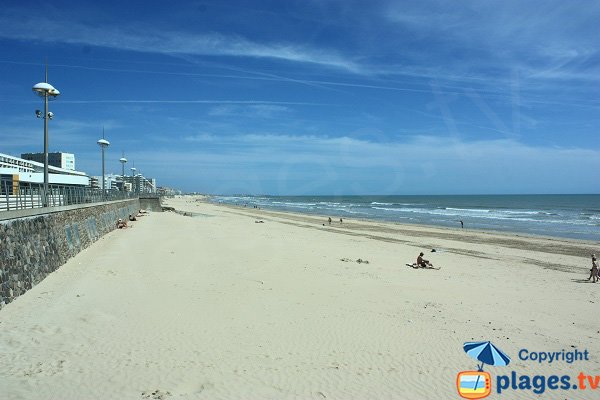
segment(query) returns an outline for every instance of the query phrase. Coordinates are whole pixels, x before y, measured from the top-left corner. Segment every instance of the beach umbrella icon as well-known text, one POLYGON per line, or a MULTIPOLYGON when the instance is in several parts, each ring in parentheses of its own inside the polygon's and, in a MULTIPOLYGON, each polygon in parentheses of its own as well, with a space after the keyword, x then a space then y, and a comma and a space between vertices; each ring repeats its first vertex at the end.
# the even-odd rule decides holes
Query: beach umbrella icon
POLYGON ((511 362, 510 358, 497 347, 489 341, 482 342, 466 342, 463 346, 464 351, 471 357, 481 362, 481 366, 478 366, 479 371, 483 371, 483 365, 486 364, 496 366, 506 366, 511 362))
MULTIPOLYGON (((483 365, 486 364, 496 366, 507 366, 510 362, 510 358, 498 348, 489 341, 482 342, 466 342, 463 346, 464 351, 471 357, 483 363, 478 367, 478 371, 483 371, 483 365)), ((480 375, 478 375, 474 386, 476 389, 479 382, 480 375)))

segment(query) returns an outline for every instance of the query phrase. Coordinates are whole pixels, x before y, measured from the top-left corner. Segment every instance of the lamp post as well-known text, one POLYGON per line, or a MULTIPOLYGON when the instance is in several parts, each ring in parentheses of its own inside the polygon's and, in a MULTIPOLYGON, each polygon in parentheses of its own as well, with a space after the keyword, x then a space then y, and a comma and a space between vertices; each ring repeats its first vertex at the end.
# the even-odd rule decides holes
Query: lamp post
POLYGON ((106 148, 111 144, 105 139, 104 138, 104 129, 103 132, 103 138, 97 141, 97 144, 101 147, 102 157, 102 195, 104 198, 105 194, 105 148, 106 148))
POLYGON ((57 97, 61 92, 48 83, 47 72, 47 66, 46 64, 45 81, 38 83, 32 87, 32 91, 44 99, 44 111, 43 116, 40 110, 36 110, 36 117, 44 119, 44 180, 42 204, 44 208, 48 206, 48 183, 49 179, 48 172, 48 120, 53 118, 53 113, 48 111, 48 101, 57 97))
POLYGON ((136 193, 135 177, 135 173, 137 169, 135 167, 131 167, 133 168, 130 168, 132 172, 132 192, 136 193))
POLYGON ((122 153, 122 159, 121 157, 119 161, 122 165, 122 191, 125 191, 125 175, 124 173, 125 163, 127 163, 127 159, 124 157, 124 153, 122 153))

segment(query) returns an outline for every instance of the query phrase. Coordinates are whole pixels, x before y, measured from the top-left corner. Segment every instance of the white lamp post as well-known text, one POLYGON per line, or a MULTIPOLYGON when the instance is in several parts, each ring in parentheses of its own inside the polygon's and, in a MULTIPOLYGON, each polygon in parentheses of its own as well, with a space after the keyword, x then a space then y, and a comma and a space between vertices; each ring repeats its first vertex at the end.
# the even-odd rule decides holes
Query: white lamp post
POLYGON ((127 163, 127 159, 124 156, 124 152, 122 157, 119 161, 122 165, 122 189, 124 192, 125 188, 125 178, 124 180, 125 175, 124 173, 125 163, 127 163))
POLYGON ((106 148, 111 144, 105 138, 104 140, 104 135, 103 133, 103 138, 97 141, 97 144, 101 147, 102 155, 102 194, 104 197, 105 193, 105 148, 106 148))
POLYGON ((53 113, 48 111, 48 100, 56 98, 60 93, 59 91, 47 82, 47 67, 46 65, 45 81, 34 85, 32 89, 35 93, 44 99, 44 111, 43 115, 39 110, 36 110, 36 117, 44 119, 44 180, 43 197, 42 201, 43 207, 48 207, 48 179, 49 181, 48 172, 48 120, 53 118, 53 113))
POLYGON ((132 192, 136 193, 135 177, 135 173, 137 169, 135 167, 131 167, 133 168, 130 168, 132 172, 132 192))

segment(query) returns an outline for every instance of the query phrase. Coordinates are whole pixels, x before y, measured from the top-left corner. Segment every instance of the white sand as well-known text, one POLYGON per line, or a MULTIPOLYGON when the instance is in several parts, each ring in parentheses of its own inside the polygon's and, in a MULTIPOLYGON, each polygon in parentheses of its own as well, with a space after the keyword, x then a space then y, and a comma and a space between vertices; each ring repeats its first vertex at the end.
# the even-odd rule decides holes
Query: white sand
MULTIPOLYGON (((555 239, 540 239, 349 220, 322 227, 326 219, 204 204, 187 198, 170 200, 167 205, 203 215, 187 217, 173 213, 154 213, 135 222, 133 229, 114 231, 74 258, 34 288, 0 311, 0 397, 8 399, 399 399, 456 399, 455 377, 458 371, 473 369, 477 364, 462 351, 464 341, 491 340, 513 358, 510 366, 485 369, 493 374, 569 374, 574 377, 581 371, 600 375, 600 326, 598 322, 600 285, 586 282, 591 244, 555 239), (572 346, 589 350, 591 361, 545 365, 518 360, 517 353, 522 348, 540 351, 572 350, 572 346), (407 267, 421 250, 440 270, 417 270, 407 267), (360 258, 370 263, 355 263, 360 258)), ((546 398, 598 399, 594 392, 546 392, 546 398)), ((530 392, 510 391, 489 398, 523 399, 538 398, 530 392)))

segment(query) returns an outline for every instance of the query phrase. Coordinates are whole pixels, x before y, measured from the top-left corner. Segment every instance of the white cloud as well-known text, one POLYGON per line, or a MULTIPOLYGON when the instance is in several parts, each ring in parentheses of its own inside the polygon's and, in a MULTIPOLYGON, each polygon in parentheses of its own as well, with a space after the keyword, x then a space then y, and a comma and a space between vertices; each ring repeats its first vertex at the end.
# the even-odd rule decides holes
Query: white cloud
POLYGON ((458 139, 427 136, 414 136, 401 142, 377 143, 350 137, 327 137, 262 134, 221 136, 202 134, 187 138, 190 145, 180 151, 164 149, 159 153, 144 152, 135 157, 150 161, 152 170, 159 171, 177 159, 182 171, 194 171, 184 178, 195 182, 199 179, 207 185, 212 181, 227 182, 233 187, 249 179, 260 183, 259 187, 270 193, 300 193, 299 188, 307 192, 344 192, 344 188, 353 187, 353 194, 363 190, 367 193, 535 193, 590 192, 589 185, 600 168, 600 151, 576 148, 532 147, 511 139, 466 142, 458 139))
POLYGON ((320 49, 292 43, 259 43, 237 35, 226 35, 218 33, 209 33, 195 34, 178 31, 161 31, 134 24, 124 27, 110 26, 106 25, 97 27, 83 24, 75 21, 63 21, 59 24, 47 17, 29 13, 25 14, 12 11, 0 16, 0 37, 19 40, 31 40, 105 47, 116 49, 152 53, 225 56, 281 59, 286 61, 315 64, 352 72, 359 72, 362 66, 330 49, 320 49))

